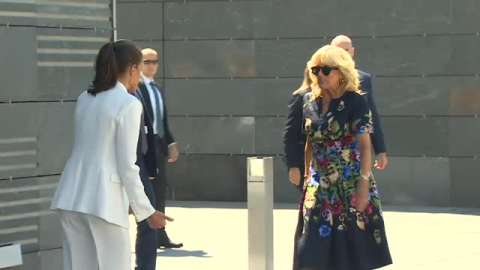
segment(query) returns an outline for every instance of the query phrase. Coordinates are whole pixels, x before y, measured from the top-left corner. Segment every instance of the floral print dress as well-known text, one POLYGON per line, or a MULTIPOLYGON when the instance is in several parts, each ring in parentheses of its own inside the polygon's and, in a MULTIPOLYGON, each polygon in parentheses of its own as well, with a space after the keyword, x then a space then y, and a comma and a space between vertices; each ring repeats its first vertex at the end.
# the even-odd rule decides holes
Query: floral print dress
POLYGON ((304 118, 304 128, 310 144, 311 154, 310 177, 305 181, 304 191, 300 206, 299 219, 295 236, 294 269, 351 270, 369 270, 381 267, 392 263, 387 242, 379 196, 375 180, 372 175, 369 180, 369 203, 365 212, 357 212, 356 207, 356 185, 360 178, 360 157, 356 135, 373 132, 370 113, 365 99, 360 92, 347 91, 341 98, 331 100, 326 114, 322 116, 322 97, 315 98, 313 94, 309 93, 305 95, 303 112, 304 118))

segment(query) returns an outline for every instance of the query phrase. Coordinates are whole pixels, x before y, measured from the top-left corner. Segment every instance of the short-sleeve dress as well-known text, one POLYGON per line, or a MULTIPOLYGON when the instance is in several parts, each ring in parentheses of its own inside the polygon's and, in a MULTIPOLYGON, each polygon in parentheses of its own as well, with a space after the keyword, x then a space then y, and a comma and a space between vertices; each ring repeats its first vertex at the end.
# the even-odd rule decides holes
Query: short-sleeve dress
POLYGON ((311 93, 305 94, 303 111, 304 119, 304 130, 310 143, 311 151, 310 177, 306 181, 300 205, 299 218, 295 238, 294 265, 293 269, 352 270, 369 270, 381 267, 392 263, 385 232, 380 200, 375 180, 370 176, 369 183, 368 208, 363 212, 358 212, 355 207, 356 203, 356 185, 360 178, 360 156, 356 135, 373 132, 371 120, 371 115, 362 92, 347 91, 341 98, 331 100, 329 107, 325 115, 322 114, 322 97, 316 97, 311 93))

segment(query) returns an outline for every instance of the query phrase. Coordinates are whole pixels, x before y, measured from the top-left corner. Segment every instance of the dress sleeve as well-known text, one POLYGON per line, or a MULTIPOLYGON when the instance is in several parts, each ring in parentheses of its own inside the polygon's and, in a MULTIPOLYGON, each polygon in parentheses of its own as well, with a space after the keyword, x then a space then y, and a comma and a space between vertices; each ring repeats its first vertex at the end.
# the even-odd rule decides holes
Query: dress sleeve
POLYGON ((365 99, 361 94, 356 94, 353 103, 353 107, 351 113, 351 127, 353 135, 358 135, 366 133, 373 133, 372 116, 365 99))

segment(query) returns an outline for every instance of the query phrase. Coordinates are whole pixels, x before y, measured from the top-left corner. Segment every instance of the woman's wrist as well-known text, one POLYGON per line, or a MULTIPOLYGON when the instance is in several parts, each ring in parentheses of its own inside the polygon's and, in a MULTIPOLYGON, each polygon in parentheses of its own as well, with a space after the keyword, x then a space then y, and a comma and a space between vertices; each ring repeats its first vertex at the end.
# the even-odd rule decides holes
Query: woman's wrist
POLYGON ((370 178, 371 173, 369 172, 370 173, 366 173, 360 172, 360 177, 365 180, 369 180, 370 178))

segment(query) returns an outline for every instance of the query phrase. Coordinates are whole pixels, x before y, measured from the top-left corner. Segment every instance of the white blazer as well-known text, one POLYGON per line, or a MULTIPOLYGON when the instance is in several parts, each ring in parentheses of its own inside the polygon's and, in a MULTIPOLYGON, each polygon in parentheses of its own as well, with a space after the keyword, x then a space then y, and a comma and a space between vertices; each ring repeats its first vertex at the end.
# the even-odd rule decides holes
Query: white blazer
POLYGON ((146 195, 139 174, 139 168, 135 164, 137 157, 136 153, 140 127, 141 116, 143 108, 137 98, 129 94, 122 83, 117 82, 116 86, 110 90, 98 94, 94 97, 85 91, 78 98, 74 118, 74 131, 75 137, 72 153, 65 167, 55 193, 51 206, 53 210, 58 209, 83 213, 97 216, 111 223, 127 228, 129 227, 128 208, 130 204, 137 220, 142 221, 155 212, 146 195))

